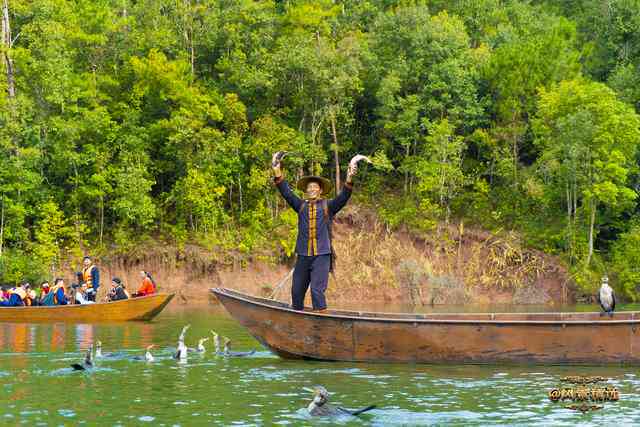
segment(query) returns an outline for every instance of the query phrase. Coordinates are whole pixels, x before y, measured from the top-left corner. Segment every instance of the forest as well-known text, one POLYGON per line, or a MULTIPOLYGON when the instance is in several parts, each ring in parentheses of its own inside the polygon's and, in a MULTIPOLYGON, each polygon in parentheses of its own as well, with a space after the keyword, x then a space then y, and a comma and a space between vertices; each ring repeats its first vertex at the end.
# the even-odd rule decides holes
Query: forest
POLYGON ((0 100, 0 284, 54 276, 65 260, 88 254, 128 253, 152 244, 195 244, 211 250, 232 251, 248 255, 266 247, 282 261, 292 256, 296 218, 272 187, 270 157, 277 149, 291 152, 283 164, 290 181, 304 173, 324 174, 340 186, 348 159, 357 152, 374 157, 374 166, 363 167, 356 179, 356 202, 373 207, 388 227, 446 234, 446 225, 462 223, 495 232, 515 230, 529 246, 560 257, 579 287, 591 289, 603 273, 610 274, 618 291, 630 301, 640 297, 640 169, 640 0, 332 0, 2 0, 0 100))

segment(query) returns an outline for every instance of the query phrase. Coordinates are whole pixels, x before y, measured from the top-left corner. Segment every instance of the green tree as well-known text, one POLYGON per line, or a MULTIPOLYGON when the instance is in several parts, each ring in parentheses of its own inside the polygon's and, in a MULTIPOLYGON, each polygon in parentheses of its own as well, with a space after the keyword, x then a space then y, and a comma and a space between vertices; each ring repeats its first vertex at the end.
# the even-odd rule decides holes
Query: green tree
POLYGON ((579 208, 586 217, 588 249, 585 264, 589 266, 594 250, 594 240, 597 234, 596 222, 599 206, 620 211, 632 207, 637 194, 629 186, 629 176, 635 169, 635 155, 640 138, 640 119, 631 107, 617 99, 615 93, 603 84, 577 79, 561 83, 548 91, 542 90, 538 106, 538 111, 534 124, 537 146, 541 149, 540 167, 547 175, 546 180, 550 191, 564 198, 567 211, 567 225, 572 231, 579 208))
POLYGON ((463 186, 465 177, 462 168, 462 157, 465 146, 462 137, 456 136, 453 128, 447 119, 428 125, 428 134, 425 139, 426 145, 424 159, 419 160, 417 168, 419 183, 417 188, 419 193, 431 198, 438 204, 440 212, 444 213, 445 223, 449 223, 451 212, 451 205, 463 186))

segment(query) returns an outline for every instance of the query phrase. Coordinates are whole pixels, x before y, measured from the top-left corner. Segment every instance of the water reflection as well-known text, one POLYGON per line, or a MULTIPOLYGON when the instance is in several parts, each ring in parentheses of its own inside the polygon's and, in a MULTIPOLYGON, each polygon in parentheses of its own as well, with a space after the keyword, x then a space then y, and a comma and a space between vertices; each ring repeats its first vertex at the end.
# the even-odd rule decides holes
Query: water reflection
POLYGON ((640 378, 636 368, 615 367, 485 366, 392 365, 382 364, 305 362, 281 360, 264 349, 231 319, 218 309, 205 308, 200 310, 171 309, 153 322, 96 325, 72 324, 0 324, 0 393, 5 404, 0 406, 0 424, 89 425, 337 425, 505 425, 599 425, 623 421, 629 424, 640 422, 640 378), (565 375, 600 375, 608 377, 622 394, 619 402, 605 404, 605 411, 583 414, 571 411, 549 401, 546 394, 565 375), (180 331, 187 322, 193 324, 186 337, 188 347, 194 347, 199 338, 209 336, 210 329, 232 338, 237 350, 259 349, 253 356, 245 358, 226 358, 213 354, 211 342, 205 355, 191 354, 185 364, 177 364, 172 357, 180 331), (374 403, 379 407, 359 419, 311 420, 305 410, 311 398, 302 388, 322 383, 331 393, 332 403, 347 407, 362 407, 374 403), (73 372, 69 365, 82 359, 84 349, 98 338, 103 344, 103 353, 123 351, 123 357, 99 359, 92 373, 73 372), (155 343, 153 364, 132 358, 144 355, 145 347, 155 343))

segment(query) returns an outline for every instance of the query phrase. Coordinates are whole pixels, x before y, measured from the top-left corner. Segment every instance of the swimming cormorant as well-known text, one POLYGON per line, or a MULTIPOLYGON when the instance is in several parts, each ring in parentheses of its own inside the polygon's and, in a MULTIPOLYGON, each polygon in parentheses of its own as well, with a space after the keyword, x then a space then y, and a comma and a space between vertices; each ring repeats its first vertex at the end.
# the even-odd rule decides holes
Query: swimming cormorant
POLYGON ((316 386, 312 389, 304 387, 304 390, 314 393, 314 398, 307 408, 310 415, 315 416, 331 416, 358 415, 375 408, 377 405, 371 405, 359 410, 352 410, 332 405, 328 402, 329 398, 329 393, 323 386, 316 386))
POLYGON ((87 350, 85 356, 85 358, 82 364, 75 363, 70 365, 72 368, 77 371, 84 371, 93 368, 93 345, 90 345, 87 350))
POLYGON ((184 342, 186 332, 190 327, 190 325, 185 325, 187 326, 183 327, 182 331, 179 337, 178 345, 177 350, 173 357, 174 359, 185 360, 187 359, 188 350, 184 342))
POLYGON ((212 330, 210 330, 210 332, 213 336, 213 339, 215 351, 216 354, 221 354, 220 350, 220 346, 219 335, 215 332, 212 330))
POLYGON ((230 348, 229 344, 232 343, 230 339, 226 337, 223 337, 224 341, 224 349, 222 354, 225 356, 234 357, 243 357, 252 355, 255 353, 255 349, 248 352, 241 352, 231 351, 230 348))
POLYGON ((125 356, 125 352, 107 353, 103 354, 102 351, 102 344, 100 340, 99 339, 96 343, 96 347, 95 356, 96 359, 103 358, 116 358, 125 356))
POLYGON ((155 360, 153 355, 151 354, 150 349, 154 347, 156 345, 152 344, 146 347, 146 352, 144 357, 140 356, 134 356, 133 359, 136 360, 144 360, 148 362, 152 362, 155 360))
POLYGON ((198 342, 197 349, 195 350, 199 353, 205 353, 206 351, 206 349, 203 344, 204 342, 208 341, 209 338, 208 337, 206 338, 201 338, 198 342))

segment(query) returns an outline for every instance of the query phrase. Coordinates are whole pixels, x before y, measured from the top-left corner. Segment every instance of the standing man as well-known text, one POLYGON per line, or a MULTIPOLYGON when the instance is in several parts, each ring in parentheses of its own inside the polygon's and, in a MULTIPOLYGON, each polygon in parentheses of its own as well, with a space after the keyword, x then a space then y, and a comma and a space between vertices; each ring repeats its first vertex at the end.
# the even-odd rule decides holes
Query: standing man
POLYGON ((87 299, 95 302, 99 286, 100 286, 100 278, 99 271, 98 267, 93 264, 91 259, 89 256, 85 256, 83 260, 83 267, 82 275, 83 283, 87 283, 87 299))
POLYGON ((272 160, 272 167, 275 175, 274 182, 280 192, 291 208, 298 213, 298 233, 295 251, 297 258, 293 275, 292 294, 292 309, 297 310, 304 310, 304 299, 308 288, 311 287, 312 305, 314 311, 323 311, 327 308, 325 294, 328 283, 329 273, 332 269, 334 256, 331 241, 331 227, 334 216, 344 207, 351 196, 353 186, 352 179, 356 172, 356 167, 349 167, 346 181, 342 190, 336 198, 329 200, 322 198, 330 193, 332 185, 330 181, 318 176, 306 176, 297 181, 296 187, 305 193, 304 199, 300 199, 292 192, 282 174, 279 153, 275 153, 272 160))

